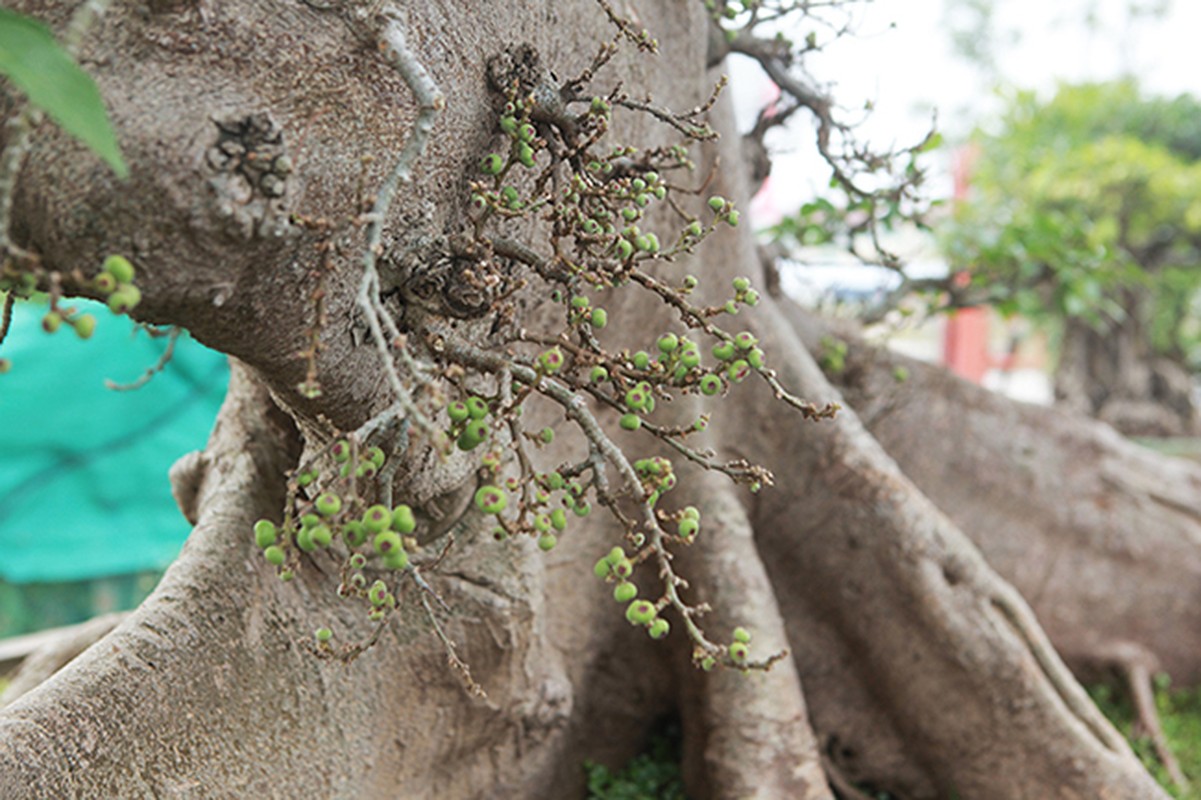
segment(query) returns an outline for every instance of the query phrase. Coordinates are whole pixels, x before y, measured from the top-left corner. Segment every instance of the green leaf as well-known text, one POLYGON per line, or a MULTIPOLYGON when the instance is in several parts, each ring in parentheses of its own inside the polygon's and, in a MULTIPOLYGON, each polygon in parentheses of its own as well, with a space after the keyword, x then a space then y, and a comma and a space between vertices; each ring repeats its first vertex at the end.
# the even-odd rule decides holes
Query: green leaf
POLYGON ((30 102, 43 110, 66 131, 77 138, 99 156, 122 178, 128 176, 128 169, 123 160, 98 89, 92 80, 57 42, 50 31, 37 21, 5 9, 0 9, 0 73, 6 76, 28 96, 30 102))

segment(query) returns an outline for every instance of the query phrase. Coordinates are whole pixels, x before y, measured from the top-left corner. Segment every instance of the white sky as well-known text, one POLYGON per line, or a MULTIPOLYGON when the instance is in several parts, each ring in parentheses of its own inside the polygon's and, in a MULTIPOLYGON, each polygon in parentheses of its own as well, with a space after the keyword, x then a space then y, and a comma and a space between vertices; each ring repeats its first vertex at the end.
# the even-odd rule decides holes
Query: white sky
MULTIPOLYGON (((932 109, 938 108, 938 127, 952 140, 996 112, 999 104, 990 82, 973 66, 954 55, 942 0, 873 0, 854 13, 857 37, 840 41, 810 60, 808 70, 821 82, 834 84, 834 94, 846 108, 861 108, 868 100, 876 106, 863 131, 879 145, 919 141, 929 125, 932 109)), ((1105 80, 1133 72, 1147 90, 1170 95, 1185 92, 1201 95, 1201 0, 1166 0, 1167 11, 1162 20, 1145 17, 1125 25, 1131 0, 997 0, 997 30, 1017 37, 998 52, 999 73, 1009 86, 1051 92, 1058 81, 1105 80), (1091 33, 1083 21, 1088 7, 1095 8, 1098 25, 1091 33)), ((827 176, 812 156, 812 126, 801 112, 790 137, 776 141, 771 205, 781 212, 791 211, 824 186, 827 176)), ((744 64, 730 64, 744 115, 768 88, 751 89, 755 69, 744 64)))

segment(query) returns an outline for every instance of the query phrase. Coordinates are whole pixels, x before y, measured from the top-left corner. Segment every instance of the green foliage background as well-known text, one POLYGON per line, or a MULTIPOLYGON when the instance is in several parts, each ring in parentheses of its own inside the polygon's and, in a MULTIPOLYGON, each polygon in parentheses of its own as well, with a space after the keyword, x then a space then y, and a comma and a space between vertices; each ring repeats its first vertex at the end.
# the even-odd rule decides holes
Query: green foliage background
POLYGON ((1129 313, 1143 313, 1154 352, 1198 364, 1201 335, 1194 312, 1201 271, 1201 103, 1188 95, 1171 99, 1146 97, 1133 81, 1063 86, 1047 101, 1028 91, 1010 96, 1007 109, 993 130, 978 129, 972 140, 975 153, 969 197, 958 205, 941 241, 952 268, 970 271, 974 293, 1007 313, 1018 313, 1049 324, 1079 318, 1100 330, 1123 321, 1129 313), (1123 290, 1150 299, 1140 312, 1119 301, 1123 290))

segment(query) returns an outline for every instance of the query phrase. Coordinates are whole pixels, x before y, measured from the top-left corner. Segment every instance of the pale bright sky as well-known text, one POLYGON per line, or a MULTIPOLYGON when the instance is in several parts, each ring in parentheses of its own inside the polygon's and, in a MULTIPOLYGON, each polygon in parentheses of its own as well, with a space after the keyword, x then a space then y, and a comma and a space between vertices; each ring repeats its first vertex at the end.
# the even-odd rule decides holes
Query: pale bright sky
MULTIPOLYGON (((998 108, 996 94, 977 68, 954 55, 943 0, 873 0, 854 13, 857 37, 839 42, 809 61, 809 70, 819 81, 835 84, 835 94, 847 108, 860 108, 869 100, 876 108, 863 129, 871 140, 883 145, 919 141, 930 123, 931 109, 938 108, 938 127, 954 140, 998 108)), ((998 52, 999 73, 1010 86, 1051 92, 1058 81, 1106 80, 1132 71, 1147 90, 1170 95, 1185 92, 1201 95, 1201 3, 1196 0, 1167 0, 1164 19, 1141 18, 1128 25, 1126 10, 1133 0, 996 0, 998 32, 1016 37, 998 52), (1092 33, 1084 23, 1086 10, 1093 7, 1098 24, 1092 33)), ((824 186, 826 175, 812 157, 812 127, 804 114, 798 114, 790 136, 777 138, 772 205, 781 212, 794 209, 824 186)), ((730 64, 744 117, 756 97, 763 98, 768 88, 749 88, 756 68, 730 64)), ((1140 0, 1133 5, 1152 5, 1151 0, 1140 0)))

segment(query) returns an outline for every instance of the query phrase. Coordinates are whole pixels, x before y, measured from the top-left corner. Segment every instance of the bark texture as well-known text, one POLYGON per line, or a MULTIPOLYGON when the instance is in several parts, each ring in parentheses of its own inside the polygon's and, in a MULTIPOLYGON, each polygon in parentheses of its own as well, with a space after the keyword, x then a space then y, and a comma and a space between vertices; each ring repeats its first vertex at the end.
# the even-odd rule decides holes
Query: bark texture
MULTIPOLYGON (((296 643, 320 623, 365 635, 363 615, 335 601, 331 560, 319 555, 290 584, 277 581, 252 548, 252 520, 279 513, 284 472, 337 428, 352 429, 390 401, 353 309, 359 263, 351 257, 327 281, 321 397, 305 401, 293 390, 305 371, 296 355, 313 320, 312 281, 328 236, 299 228, 291 215, 353 217, 360 179, 374 187, 416 113, 403 81, 383 63, 353 7, 332 14, 303 3, 234 2, 164 3, 116 8, 92 38, 85 59, 111 103, 134 180, 121 187, 53 131, 43 131, 23 174, 16 205, 18 238, 62 271, 109 252, 128 252, 145 265, 145 317, 178 323, 236 357, 230 393, 207 450, 176 469, 177 495, 197 525, 181 557, 143 607, 59 674, 0 712, 0 797, 579 797, 585 756, 612 763, 636 752, 653 718, 675 711, 683 718, 689 790, 697 797, 826 798, 856 783, 906 798, 1154 798, 1164 796, 1070 676, 1018 592, 989 567, 963 531, 927 497, 848 408, 833 422, 805 425, 760 386, 740 385, 724 403, 729 417, 708 435, 723 456, 743 456, 772 466, 780 484, 753 497, 685 469, 680 502, 701 505, 708 520, 700 543, 682 557, 718 631, 749 618, 757 652, 787 646, 792 657, 763 675, 697 672, 678 633, 658 644, 628 626, 589 566, 616 541, 613 526, 599 515, 545 557, 528 543, 499 547, 468 514, 456 528, 457 543, 433 580, 453 610, 445 625, 488 699, 468 696, 413 597, 378 647, 348 666, 315 659, 296 643), (237 147, 295 161, 278 197, 263 175, 223 159, 221 145, 236 140, 237 147)), ((509 43, 532 43, 561 77, 579 72, 612 29, 593 5, 523 2, 493 10, 436 2, 404 9, 410 42, 451 101, 414 186, 394 210, 387 247, 413 255, 462 222, 463 183, 488 145, 493 111, 483 74, 485 58, 509 43)), ((610 76, 679 108, 702 102, 715 76, 704 74, 708 25, 702 5, 663 1, 630 5, 664 45, 658 60, 625 53, 610 76)), ((846 401, 826 381, 781 310, 768 300, 748 318, 786 385, 814 400, 846 401)), ((662 266, 665 279, 699 272, 713 301, 756 259, 745 227, 724 231, 697 262, 662 266)), ((472 471, 464 460, 441 464, 409 451, 395 489, 418 504, 455 493, 472 471)), ((704 153, 697 180, 723 159, 710 190, 746 202, 737 139, 722 108, 723 141, 704 153)), ((652 340, 671 317, 642 298, 604 303, 630 334, 652 340)), ((354 230, 339 230, 333 243, 354 254, 362 242, 354 230)), ((63 4, 22 5, 61 25, 63 4)), ((622 138, 652 135, 637 122, 617 132, 622 138)), ((523 321, 536 326, 540 312, 530 301, 523 321)))
POLYGON ((1012 401, 927 364, 866 344, 853 330, 818 319, 795 306, 786 306, 788 317, 810 348, 821 349, 823 337, 834 336, 848 344, 847 368, 830 376, 871 432, 913 482, 971 536, 989 563, 1018 589, 1029 602, 1060 653, 1077 672, 1095 678, 1099 669, 1143 660, 1185 686, 1201 681, 1201 548, 1201 466, 1188 460, 1161 456, 1118 435, 1110 426, 1081 416, 1012 401))

